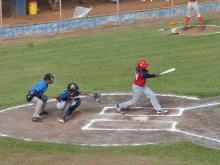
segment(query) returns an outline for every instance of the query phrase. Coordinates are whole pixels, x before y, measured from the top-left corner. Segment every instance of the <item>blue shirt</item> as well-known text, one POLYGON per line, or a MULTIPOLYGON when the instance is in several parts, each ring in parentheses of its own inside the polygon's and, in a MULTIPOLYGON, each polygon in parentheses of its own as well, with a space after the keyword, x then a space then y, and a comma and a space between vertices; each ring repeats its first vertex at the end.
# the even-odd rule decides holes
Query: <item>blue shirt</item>
POLYGON ((67 91, 63 91, 65 92, 60 93, 58 97, 58 99, 63 101, 67 101, 71 98, 68 97, 70 97, 67 91))
POLYGON ((41 80, 40 82, 36 83, 32 89, 31 88, 30 94, 34 95, 35 96, 40 97, 44 94, 48 87, 48 85, 45 80, 41 80))
POLYGON ((58 97, 56 98, 59 100, 66 101, 70 101, 76 97, 77 97, 81 94, 80 93, 78 90, 75 96, 71 96, 70 93, 66 92, 68 91, 63 91, 65 92, 60 93, 58 97))

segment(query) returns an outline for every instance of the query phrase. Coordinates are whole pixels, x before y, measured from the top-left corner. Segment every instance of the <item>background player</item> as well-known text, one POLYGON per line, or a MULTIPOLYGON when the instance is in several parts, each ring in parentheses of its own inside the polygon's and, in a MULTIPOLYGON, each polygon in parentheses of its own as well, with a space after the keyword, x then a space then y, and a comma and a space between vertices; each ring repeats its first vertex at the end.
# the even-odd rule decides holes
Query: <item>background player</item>
POLYGON ((72 114, 72 113, 81 103, 81 99, 79 97, 80 93, 81 93, 77 84, 73 83, 71 83, 67 85, 67 91, 65 91, 59 94, 59 96, 57 98, 58 103, 57 104, 61 103, 63 104, 63 108, 62 106, 61 111, 58 121, 62 123, 66 122, 66 118, 67 116, 72 114))
POLYGON ((185 22, 185 27, 182 29, 185 31, 189 28, 189 24, 190 18, 193 14, 193 11, 196 15, 199 23, 200 24, 200 28, 199 29, 201 32, 204 31, 205 28, 204 25, 202 18, 200 14, 198 5, 197 0, 188 0, 186 15, 185 22))
POLYGON ((136 104, 141 96, 145 95, 146 97, 150 99, 150 101, 157 113, 164 113, 168 111, 163 110, 160 105, 153 91, 147 86, 145 86, 146 82, 148 78, 152 78, 159 77, 159 74, 152 74, 148 73, 147 66, 148 68, 149 64, 146 60, 140 60, 137 65, 138 65, 136 69, 135 76, 136 76, 132 87, 133 93, 133 98, 130 100, 129 101, 118 104, 115 105, 115 107, 119 113, 131 106, 136 105, 136 104))
POLYGON ((49 113, 45 111, 45 108, 48 98, 44 93, 45 93, 48 87, 48 84, 54 84, 55 78, 55 76, 53 74, 49 73, 44 75, 44 79, 34 85, 34 87, 30 90, 26 96, 28 102, 30 102, 30 101, 35 104, 35 110, 33 114, 32 121, 35 122, 42 122, 41 115, 46 115, 49 113))

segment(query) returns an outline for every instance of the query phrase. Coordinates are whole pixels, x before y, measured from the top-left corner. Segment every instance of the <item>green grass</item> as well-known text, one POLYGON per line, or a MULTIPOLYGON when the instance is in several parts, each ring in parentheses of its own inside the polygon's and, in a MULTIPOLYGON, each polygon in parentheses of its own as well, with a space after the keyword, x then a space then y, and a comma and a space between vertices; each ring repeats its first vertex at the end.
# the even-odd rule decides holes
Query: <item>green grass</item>
POLYGON ((71 145, 53 143, 33 142, 25 142, 20 140, 16 140, 11 138, 0 138, 0 162, 10 164, 38 164, 66 164, 90 164, 90 161, 95 161, 95 164, 111 164, 113 160, 108 160, 109 157, 115 159, 118 163, 122 160, 122 164, 136 164, 142 159, 147 159, 148 162, 138 163, 141 164, 148 164, 148 163, 168 165, 172 164, 179 165, 189 164, 192 165, 215 165, 219 163, 220 159, 219 154, 220 154, 220 150, 214 150, 192 144, 193 143, 185 142, 171 143, 133 147, 94 147, 71 145), (39 159, 37 161, 32 157, 38 157, 39 159), (128 159, 132 162, 127 162, 128 159), (60 158, 57 160, 54 158, 60 158), (98 160, 94 160, 98 158, 98 160), (119 159, 122 158, 123 160, 119 159))
MULTIPOLYGON (((176 72, 159 78, 150 80, 148 85, 156 92, 174 93, 181 95, 194 95, 202 97, 219 96, 220 86, 219 72, 220 68, 220 35, 211 35, 198 37, 182 36, 167 36, 165 32, 159 33, 156 31, 157 27, 153 25, 150 27, 144 27, 134 26, 122 29, 105 30, 104 32, 90 33, 64 38, 53 40, 47 40, 4 46, 0 46, 0 109, 11 106, 25 103, 25 94, 35 83, 41 80, 44 73, 51 72, 55 74, 57 78, 55 88, 50 87, 46 94, 50 97, 53 97, 66 88, 67 83, 74 81, 79 84, 82 91, 102 91, 106 92, 117 91, 130 91, 134 75, 135 64, 138 60, 143 58, 148 59, 151 65, 150 70, 154 72, 159 72, 172 67, 177 67, 176 72)), ((4 138, 0 137, 0 164, 35 164, 39 165, 52 164, 93 164, 89 161, 99 162, 99 164, 125 164, 126 160, 130 164, 155 164, 173 164, 182 165, 186 164, 195 165, 199 164, 214 165, 220 163, 219 150, 210 149, 185 142, 173 143, 135 147, 83 147, 72 145, 65 145, 49 143, 31 142, 26 142, 9 138, 4 138), (118 160, 119 163, 110 163, 114 160, 118 160), (109 161, 104 160, 107 157, 109 161)))
POLYGON ((220 35, 211 35, 198 37, 180 36, 168 36, 163 33, 158 33, 153 26, 146 28, 134 27, 122 29, 116 29, 109 31, 101 32, 94 34, 81 35, 73 37, 61 39, 42 41, 38 41, 34 43, 29 43, 4 47, 0 47, 0 91, 0 96, 1 100, 0 108, 2 108, 18 104, 25 103, 24 97, 28 89, 41 79, 44 73, 51 72, 55 74, 57 79, 55 88, 50 88, 47 93, 51 97, 56 95, 65 88, 67 83, 73 81, 79 84, 82 91, 129 91, 133 80, 134 70, 137 61, 143 58, 148 59, 151 65, 150 71, 159 72, 172 67, 177 67, 176 72, 158 79, 150 80, 149 84, 152 89, 157 92, 175 93, 182 95, 194 95, 206 97, 219 95, 220 87, 220 80, 217 72, 220 68, 220 58, 219 54, 220 50, 220 35))

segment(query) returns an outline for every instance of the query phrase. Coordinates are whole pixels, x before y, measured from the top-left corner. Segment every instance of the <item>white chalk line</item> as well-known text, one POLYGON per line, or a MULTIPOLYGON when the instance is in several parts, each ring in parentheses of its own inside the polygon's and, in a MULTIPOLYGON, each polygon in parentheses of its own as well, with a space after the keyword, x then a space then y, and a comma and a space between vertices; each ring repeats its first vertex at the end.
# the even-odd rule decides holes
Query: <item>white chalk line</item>
POLYGON ((97 122, 114 122, 114 123, 118 122, 122 122, 139 123, 146 123, 149 121, 137 121, 123 120, 119 120, 103 119, 95 119, 91 120, 88 124, 81 128, 81 129, 85 131, 85 130, 88 131, 132 131, 136 132, 143 131, 168 131, 173 130, 173 129, 175 126, 176 125, 176 121, 165 121, 155 120, 150 122, 165 123, 167 123, 171 125, 171 127, 166 128, 162 129, 154 128, 139 128, 135 129, 129 128, 100 128, 92 127, 93 124, 97 122))
MULTIPOLYGON (((19 110, 20 107, 21 108, 33 105, 33 103, 29 103, 27 104, 20 105, 12 107, 11 107, 4 109, 0 110, 0 114, 1 113, 12 110, 19 110)), ((50 99, 52 100, 48 100, 48 102, 52 102, 56 100, 57 99, 50 99)), ((21 110, 22 109, 20 109, 20 110, 21 110)))
POLYGON ((220 143, 220 140, 218 139, 211 138, 209 137, 196 134, 184 131, 180 130, 181 129, 176 129, 175 132, 176 132, 188 135, 193 136, 200 138, 206 139, 212 141, 216 141, 214 142, 220 143))
MULTIPOLYGON (((155 95, 167 97, 172 97, 183 98, 193 100, 201 100, 197 97, 191 96, 184 96, 169 94, 157 94, 155 95)), ((4 109, 0 110, 0 113, 3 112, 16 109, 21 108, 28 106, 34 105, 31 103, 27 103, 29 104, 24 104, 16 106, 11 107, 4 109)), ((126 93, 120 92, 122 93, 116 92, 114 93, 103 93, 100 95, 105 96, 115 96, 119 95, 117 96, 126 95, 134 95, 131 93, 126 93)), ((47 102, 50 102, 57 101, 55 100, 57 99, 52 99, 47 102)), ((85 97, 89 97, 87 96, 79 96, 83 98, 85 97)))
POLYGON ((220 105, 220 102, 214 102, 212 103, 204 104, 196 106, 188 107, 182 108, 185 110, 190 110, 188 109, 192 110, 190 109, 195 109, 207 107, 218 105, 220 105))
MULTIPOLYGON (((116 120, 100 119, 95 119, 92 121, 84 127, 83 126, 82 130, 91 131, 119 131, 124 132, 122 131, 139 132, 149 132, 160 131, 164 131, 180 133, 185 134, 187 135, 196 137, 206 139, 212 141, 216 141, 214 142, 220 143, 220 140, 218 139, 211 138, 209 137, 196 134, 180 130, 181 129, 176 129, 176 125, 179 123, 175 121, 161 121, 165 123, 168 122, 172 123, 170 128, 158 129, 157 128, 151 129, 144 129, 138 128, 140 129, 123 128, 94 128, 96 127, 89 128, 93 125, 92 124, 98 121, 106 121, 113 122, 124 121, 122 120, 116 120)), ((143 122, 147 122, 145 121, 140 121, 143 122)), ((128 119, 127 121, 129 121, 128 119)))
MULTIPOLYGON (((114 113, 107 113, 105 112, 111 109, 115 109, 115 107, 104 107, 98 115, 102 115, 117 116, 115 115, 119 116, 124 115, 122 116, 136 117, 140 117, 155 116, 155 117, 159 116, 157 117, 162 116, 171 116, 169 117, 181 116, 184 111, 184 109, 182 108, 164 108, 162 109, 171 110, 178 110, 179 112, 175 114, 162 114, 146 115, 141 115, 143 114, 135 115, 128 114, 114 113)), ((135 109, 143 109, 148 108, 150 107, 132 107, 135 109)))
MULTIPOLYGON (((137 132, 144 131, 167 131, 180 133, 185 134, 190 136, 194 136, 199 138, 203 138, 212 141, 216 141, 214 142, 220 143, 220 140, 196 134, 180 130, 181 129, 176 129, 176 125, 179 123, 175 121, 162 121, 165 122, 172 122, 172 124, 170 128, 164 129, 135 129, 125 128, 127 129, 115 128, 111 129, 107 128, 91 128, 92 124, 98 121, 106 121, 113 122, 122 121, 124 120, 119 120, 101 119, 95 119, 91 121, 89 121, 91 122, 81 129, 83 130, 96 131, 133 131, 137 132)), ((185 110, 189 110, 201 108, 213 106, 218 105, 220 104, 220 102, 214 102, 212 103, 204 104, 196 106, 187 107, 183 108, 171 108, 179 110, 178 116, 181 116, 185 110)), ((109 109, 115 108, 113 107, 104 107, 100 113, 98 114, 100 115, 104 115, 108 114, 109 116, 109 113, 104 113, 109 109)), ((126 115, 129 116, 139 116, 146 117, 151 115, 126 115)), ((112 113, 110 114, 113 115, 120 115, 122 114, 112 113)), ((145 107, 137 107, 137 109, 140 109, 145 107)), ((144 120, 140 122, 147 122, 144 120)), ((169 115, 161 115, 164 116, 164 117, 169 115)), ((127 121, 129 121, 128 119, 127 121)))
MULTIPOLYGON (((177 131, 176 126, 177 122, 174 122, 171 128, 166 130, 167 131, 177 132, 193 136, 203 138, 210 140, 217 141, 215 142, 220 142, 220 140, 207 137, 195 134, 194 134, 187 132, 179 130, 179 128, 177 131)), ((99 146, 119 146, 128 145, 130 146, 141 145, 156 144, 154 143, 135 143, 131 144, 82 144, 82 145, 99 146)), ((200 99, 196 97, 182 96, 167 94, 155 94, 159 96, 175 97, 189 99, 196 100, 200 100, 200 99)), ((18 110, 18 108, 20 108, 33 105, 32 103, 27 103, 29 104, 25 104, 17 106, 11 107, 4 109, 0 110, 0 114, 2 112, 13 110, 18 110)), ((132 95, 132 93, 110 93, 108 94, 101 94, 104 95, 132 95)), ((202 106, 205 107, 215 105, 219 105, 220 103, 214 103, 214 104, 202 106)), ((4 134, 0 134, 0 136, 5 137, 13 137, 11 136, 4 134)), ((193 107, 187 107, 186 109, 196 108, 200 108, 200 106, 197 106, 193 107)), ((26 138, 25 138, 22 140, 29 141, 34 141, 34 140, 26 138)), ((54 99, 50 100, 47 102, 52 102, 56 100, 54 99)), ((87 97, 85 96, 84 96, 82 97, 87 97)), ((90 127, 90 125, 87 126, 90 127)), ((92 123, 91 124, 92 126, 92 123)))
MULTIPOLYGON (((174 114, 168 115, 164 114, 156 115, 157 114, 153 115, 131 115, 127 114, 113 113, 106 113, 106 111, 108 111, 110 109, 115 109, 115 107, 104 107, 98 115, 116 115, 131 116, 182 116, 182 115, 185 110, 189 110, 202 108, 207 107, 218 105, 220 105, 220 102, 212 102, 214 103, 209 103, 196 106, 186 107, 169 108, 164 108, 162 109, 167 109, 167 110, 171 109, 178 110, 179 112, 178 114, 174 114)), ((143 109, 148 107, 132 107, 135 109, 143 109)))

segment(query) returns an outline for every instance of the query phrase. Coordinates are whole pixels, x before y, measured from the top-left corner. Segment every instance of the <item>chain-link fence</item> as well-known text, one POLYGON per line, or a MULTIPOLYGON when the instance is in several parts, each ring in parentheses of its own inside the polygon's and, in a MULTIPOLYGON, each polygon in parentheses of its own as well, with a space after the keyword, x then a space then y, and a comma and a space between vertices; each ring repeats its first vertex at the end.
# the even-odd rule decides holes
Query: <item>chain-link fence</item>
MULTIPOLYGON (((163 8, 173 7, 181 5, 186 5, 188 0, 0 0, 0 26, 3 27, 22 24, 30 24, 41 23, 60 20, 67 19, 72 19, 77 13, 79 17, 87 16, 90 17, 95 16, 115 14, 127 12, 144 10, 148 9, 163 8)), ((216 1, 220 2, 220 0, 199 0, 199 3, 216 2, 216 1)))

